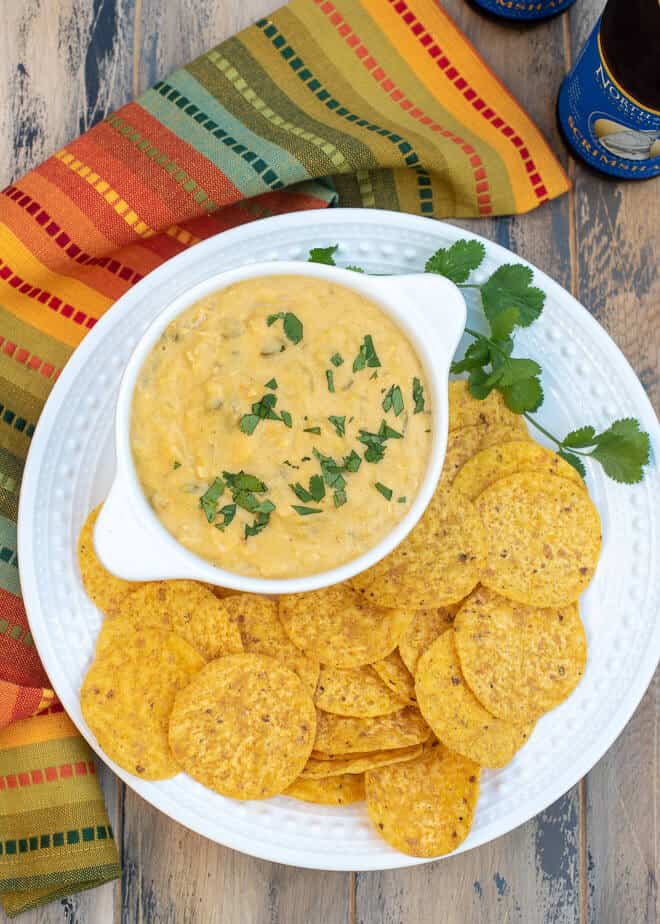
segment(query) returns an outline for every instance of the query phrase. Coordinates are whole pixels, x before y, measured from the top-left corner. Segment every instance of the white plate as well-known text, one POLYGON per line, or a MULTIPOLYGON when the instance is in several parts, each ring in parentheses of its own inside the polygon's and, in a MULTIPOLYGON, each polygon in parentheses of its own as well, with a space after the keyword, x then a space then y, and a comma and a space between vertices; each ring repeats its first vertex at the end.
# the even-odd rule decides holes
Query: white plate
MULTIPOLYGON (((130 787, 170 817, 217 842, 271 861, 327 870, 373 870, 408 866, 426 862, 398 854, 375 834, 361 805, 344 808, 316 807, 280 796, 264 802, 239 802, 216 795, 184 775, 160 783, 140 781, 107 761, 81 715, 78 693, 102 618, 83 592, 76 559, 77 534, 89 510, 105 496, 113 473, 113 414, 120 376, 134 344, 163 304, 213 273, 252 261, 306 258, 310 247, 340 242, 339 263, 358 263, 370 272, 399 273, 422 269, 429 254, 459 238, 475 236, 449 225, 396 213, 360 210, 302 212, 261 221, 218 235, 163 265, 127 293, 88 335, 65 368, 40 418, 26 467, 19 514, 19 555, 23 593, 32 632, 45 667, 62 704, 92 746, 130 787)), ((548 806, 586 774, 622 731, 653 676, 660 650, 659 601, 660 476, 656 465, 648 468, 643 483, 633 487, 616 485, 590 462, 587 484, 604 522, 604 547, 596 576, 581 605, 589 642, 589 660, 584 678, 571 698, 540 721, 529 742, 505 769, 485 773, 473 829, 459 851, 480 845, 513 829, 548 806)), ((535 269, 535 282, 548 294, 542 319, 517 336, 518 350, 541 361, 546 399, 539 416, 542 422, 560 435, 583 423, 605 428, 613 419, 635 415, 652 435, 654 458, 660 457, 660 434, 655 415, 635 375, 614 343, 581 305, 544 274, 535 269)), ((484 279, 502 262, 524 262, 496 244, 485 241, 487 257, 478 274, 484 279)), ((472 308, 470 323, 479 324, 480 312, 472 308)))

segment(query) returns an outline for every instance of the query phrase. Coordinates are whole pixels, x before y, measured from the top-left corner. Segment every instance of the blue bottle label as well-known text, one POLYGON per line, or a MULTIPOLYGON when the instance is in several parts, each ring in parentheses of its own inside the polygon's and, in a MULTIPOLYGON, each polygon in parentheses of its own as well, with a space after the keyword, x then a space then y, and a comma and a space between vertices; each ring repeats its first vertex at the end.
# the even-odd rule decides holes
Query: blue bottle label
POLYGON ((478 5, 491 13, 515 20, 531 20, 547 18, 561 12, 569 7, 576 0, 474 0, 478 5))
POLYGON ((595 168, 618 177, 643 179, 660 174, 660 112, 644 107, 627 93, 617 82, 609 70, 602 54, 599 41, 600 25, 599 21, 584 47, 572 70, 567 76, 560 90, 558 105, 560 123, 568 142, 579 156, 595 168))

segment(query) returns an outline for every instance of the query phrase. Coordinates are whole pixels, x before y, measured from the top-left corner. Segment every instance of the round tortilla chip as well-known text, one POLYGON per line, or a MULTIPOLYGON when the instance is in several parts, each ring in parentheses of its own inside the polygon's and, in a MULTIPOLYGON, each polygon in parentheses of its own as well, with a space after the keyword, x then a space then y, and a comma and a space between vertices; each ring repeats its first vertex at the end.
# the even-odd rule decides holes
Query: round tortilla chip
POLYGON ((326 805, 346 805, 365 800, 364 774, 344 774, 346 775, 317 779, 301 777, 288 787, 284 794, 302 801, 326 805))
POLYGON ((442 479, 444 484, 452 484, 457 475, 466 462, 482 450, 486 448, 508 443, 514 441, 530 440, 523 418, 518 416, 519 424, 481 424, 459 428, 451 431, 448 435, 447 447, 442 472, 442 479))
POLYGON ((354 668, 338 668, 325 665, 321 667, 314 699, 317 708, 336 715, 360 717, 370 717, 389 714, 401 710, 402 702, 383 683, 377 674, 368 665, 354 668))
POLYGON ((449 381, 448 392, 449 420, 449 432, 460 428, 478 425, 486 425, 505 424, 520 429, 520 415, 515 414, 507 408, 501 394, 494 390, 483 400, 479 400, 470 395, 467 379, 449 381))
POLYGON ((296 673, 313 696, 319 676, 319 661, 294 645, 284 629, 278 615, 278 605, 276 600, 264 596, 248 594, 237 594, 223 599, 222 606, 231 622, 237 625, 245 651, 270 656, 296 673))
POLYGON ((437 737, 446 746, 483 767, 498 768, 507 764, 528 738, 534 725, 518 726, 493 716, 481 704, 465 682, 455 648, 453 632, 447 632, 439 637, 420 659, 416 675, 416 691, 420 710, 437 737))
POLYGON ((107 616, 116 616, 119 606, 126 597, 140 587, 144 586, 144 582, 130 582, 115 576, 102 565, 96 554, 93 541, 93 533, 95 524, 102 506, 98 505, 88 516, 79 534, 78 547, 78 560, 82 581, 86 594, 97 607, 102 612, 107 616))
POLYGON ((350 585, 375 604, 386 607, 403 606, 419 609, 451 604, 462 600, 478 583, 486 563, 487 551, 486 531, 473 505, 461 498, 455 499, 447 488, 439 486, 419 523, 391 554, 369 569, 350 579, 350 585))
POLYGON ((453 489, 473 501, 485 490, 497 481, 514 474, 527 471, 564 477, 586 491, 583 480, 577 471, 557 454, 531 440, 510 442, 485 448, 466 461, 453 481, 453 489))
POLYGON ((383 682, 401 702, 410 705, 416 705, 416 701, 413 677, 404 663, 397 649, 384 659, 374 663, 372 667, 383 682))
POLYGON ((188 686, 177 694, 170 717, 169 740, 175 758, 189 775, 204 785, 224 795, 239 799, 264 799, 282 792, 299 776, 311 753, 316 730, 316 714, 310 695, 297 675, 271 658, 261 655, 247 653, 231 655, 212 661, 201 670, 188 686))
POLYGON ((586 490, 562 477, 549 477, 544 473, 523 472, 497 481, 477 498, 476 505, 488 534, 489 544, 487 565, 480 580, 483 585, 510 599, 538 607, 561 605, 575 601, 590 583, 597 564, 601 545, 601 527, 599 515, 586 490))
POLYGON ((484 588, 478 588, 467 600, 456 617, 454 639, 462 671, 466 681, 483 706, 495 716, 516 724, 534 721, 566 699, 579 683, 585 668, 587 656, 587 642, 577 605, 573 603, 561 608, 538 609, 509 601, 484 588))
POLYGON ((142 629, 133 632, 129 644, 107 651, 93 662, 83 682, 80 695, 82 714, 104 752, 122 768, 143 779, 154 780, 168 778, 181 772, 168 744, 168 720, 175 696, 204 665, 204 660, 194 648, 175 634, 155 629, 142 629))
POLYGON ((456 849, 467 836, 472 825, 480 788, 480 768, 476 763, 439 745, 415 760, 368 771, 365 776, 368 813, 379 834, 395 849, 412 856, 431 857, 444 855, 456 849))
POLYGON ((301 778, 322 779, 343 774, 360 773, 373 768, 411 760, 423 753, 423 744, 404 748, 337 756, 321 759, 311 756, 301 775, 301 778))
POLYGON ((406 610, 398 603, 390 610, 366 600, 346 585, 336 585, 304 594, 285 595, 279 598, 279 616, 287 633, 295 645, 319 658, 321 663, 345 668, 368 664, 387 655, 396 647, 398 640, 412 617, 412 610, 406 610))
POLYGON ((221 601, 201 584, 187 580, 173 580, 148 583, 125 598, 119 606, 117 618, 104 621, 97 642, 97 652, 101 652, 107 646, 120 646, 129 626, 158 628, 175 633, 194 646, 206 661, 225 655, 243 652, 243 648, 238 627, 226 610, 221 601))
POLYGON ((331 755, 341 755, 406 747, 422 743, 430 739, 431 731, 418 710, 413 707, 406 707, 397 712, 389 715, 367 718, 343 717, 319 711, 317 718, 317 733, 313 749, 331 755))
POLYGON ((423 653, 427 650, 437 637, 453 627, 455 616, 461 606, 461 602, 442 607, 417 610, 408 627, 399 641, 399 652, 405 665, 414 677, 419 659, 423 653))

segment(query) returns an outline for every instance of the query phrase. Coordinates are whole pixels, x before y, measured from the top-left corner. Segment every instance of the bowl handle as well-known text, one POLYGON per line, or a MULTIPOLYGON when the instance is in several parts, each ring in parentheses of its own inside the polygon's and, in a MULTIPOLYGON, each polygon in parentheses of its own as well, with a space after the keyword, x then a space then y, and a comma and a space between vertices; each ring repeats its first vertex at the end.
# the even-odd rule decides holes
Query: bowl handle
POLYGON ((177 570, 168 536, 162 527, 145 525, 127 486, 121 485, 121 474, 117 473, 114 482, 98 516, 94 531, 94 544, 97 555, 103 566, 113 574, 127 580, 141 581, 190 576, 174 573, 173 568, 177 570))
POLYGON ((385 284, 388 300, 395 300, 400 297, 405 304, 406 312, 414 313, 418 323, 417 326, 425 340, 427 348, 431 349, 434 355, 434 364, 448 369, 464 330, 467 314, 466 303, 460 291, 454 283, 444 277, 430 273, 389 276, 385 284))

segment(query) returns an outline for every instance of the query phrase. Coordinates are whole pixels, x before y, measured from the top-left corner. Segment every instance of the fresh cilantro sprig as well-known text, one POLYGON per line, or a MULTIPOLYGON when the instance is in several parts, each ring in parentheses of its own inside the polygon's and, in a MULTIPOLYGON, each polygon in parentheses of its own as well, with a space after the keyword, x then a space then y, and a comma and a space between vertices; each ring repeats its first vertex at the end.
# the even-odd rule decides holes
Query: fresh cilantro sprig
POLYGON ((239 507, 255 515, 254 523, 245 525, 245 538, 258 534, 269 524, 271 514, 276 508, 275 504, 268 499, 257 498, 256 494, 265 494, 268 490, 267 485, 255 476, 242 470, 236 474, 224 470, 221 477, 217 476, 204 494, 200 498, 200 506, 210 524, 214 524, 217 529, 223 530, 231 524, 239 507), (232 496, 232 503, 225 505, 218 510, 219 501, 227 488, 232 496), (215 522, 218 516, 222 517, 222 522, 215 522))
MULTIPOLYGON (((473 339, 462 358, 450 366, 453 374, 468 373, 469 390, 476 399, 483 400, 494 390, 499 391, 510 410, 525 417, 527 421, 556 445, 558 454, 577 469, 584 478, 586 471, 581 458, 589 457, 599 462, 606 474, 616 481, 628 484, 638 483, 644 476, 644 467, 650 460, 650 437, 633 418, 617 420, 599 434, 592 425, 578 428, 561 439, 551 433, 531 415, 542 406, 544 395, 541 381, 542 367, 533 359, 513 355, 516 329, 527 327, 541 316, 546 294, 533 284, 533 271, 522 264, 508 264, 498 267, 484 283, 469 282, 471 273, 479 268, 485 259, 485 247, 481 241, 459 240, 447 248, 439 248, 426 262, 425 271, 447 277, 460 288, 471 289, 479 293, 484 314, 490 329, 486 335, 468 327, 464 331, 473 339)), ((378 461, 383 457, 385 441, 377 434, 361 431, 360 441, 367 445, 366 461, 378 461)), ((338 245, 310 250, 309 261, 334 265, 338 245)), ((425 404, 422 385, 416 378, 413 382, 414 414, 423 411, 425 404)))

